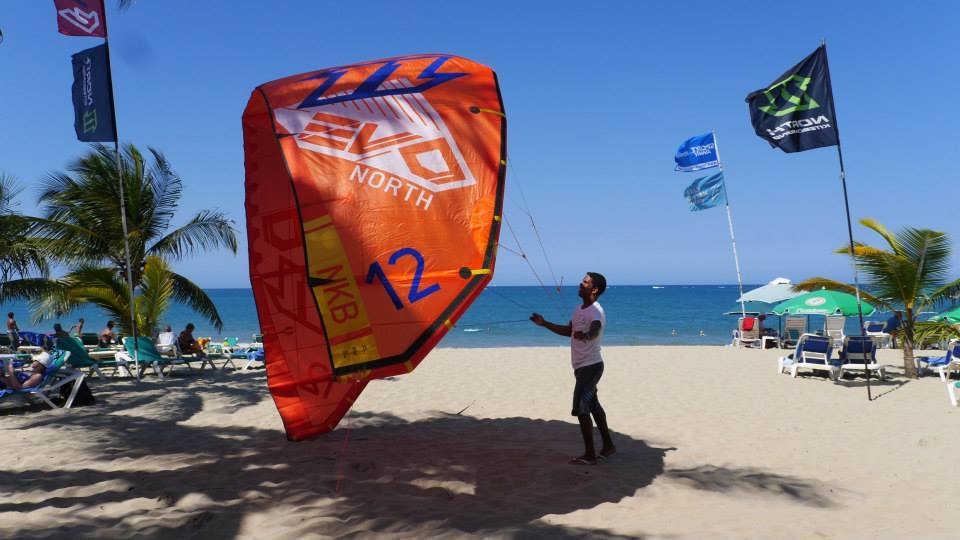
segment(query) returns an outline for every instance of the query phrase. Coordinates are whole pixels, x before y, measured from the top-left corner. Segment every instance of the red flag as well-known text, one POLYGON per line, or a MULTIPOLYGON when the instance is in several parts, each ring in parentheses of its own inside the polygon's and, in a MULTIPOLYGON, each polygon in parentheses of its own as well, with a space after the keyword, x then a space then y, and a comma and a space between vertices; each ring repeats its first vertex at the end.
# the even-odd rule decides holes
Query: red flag
POLYGON ((53 0, 58 14, 58 31, 62 34, 70 36, 106 37, 105 14, 103 0, 53 0))

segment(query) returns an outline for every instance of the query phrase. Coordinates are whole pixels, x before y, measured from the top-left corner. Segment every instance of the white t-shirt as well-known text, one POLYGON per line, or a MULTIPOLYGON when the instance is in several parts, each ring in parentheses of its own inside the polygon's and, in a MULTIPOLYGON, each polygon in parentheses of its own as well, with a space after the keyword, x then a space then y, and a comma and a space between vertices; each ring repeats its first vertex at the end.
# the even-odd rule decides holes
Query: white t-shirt
POLYGON ((594 302, 584 309, 581 304, 576 307, 571 320, 573 333, 580 332, 588 332, 593 321, 599 320, 601 324, 600 332, 596 338, 589 340, 574 339, 571 334, 571 362, 574 369, 602 362, 601 349, 601 341, 606 324, 604 310, 598 302, 594 302))

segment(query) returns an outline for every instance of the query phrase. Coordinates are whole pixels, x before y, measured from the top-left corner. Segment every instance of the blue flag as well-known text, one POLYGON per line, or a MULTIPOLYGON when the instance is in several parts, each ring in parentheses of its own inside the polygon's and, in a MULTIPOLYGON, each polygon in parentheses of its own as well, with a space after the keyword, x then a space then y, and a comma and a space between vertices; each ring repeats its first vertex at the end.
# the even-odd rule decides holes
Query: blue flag
POLYGON ((690 138, 683 142, 678 149, 675 158, 676 165, 675 170, 677 171, 688 172, 711 168, 719 166, 719 162, 713 133, 709 133, 690 138))
POLYGON ((78 140, 86 142, 110 142, 117 141, 114 115, 106 43, 77 53, 72 56, 74 79, 72 90, 75 118, 75 129, 78 140))
POLYGON ((727 202, 725 193, 723 173, 720 172, 713 175, 696 179, 690 186, 685 189, 684 194, 689 203, 691 211, 696 211, 708 209, 727 202))

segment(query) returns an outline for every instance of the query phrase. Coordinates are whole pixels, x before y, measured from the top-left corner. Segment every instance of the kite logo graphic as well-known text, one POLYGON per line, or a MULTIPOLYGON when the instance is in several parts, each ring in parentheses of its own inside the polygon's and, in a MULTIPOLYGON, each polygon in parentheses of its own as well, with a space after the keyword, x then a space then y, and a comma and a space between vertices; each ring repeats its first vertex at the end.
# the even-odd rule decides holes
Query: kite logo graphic
POLYGON ((762 93, 770 104, 757 107, 761 112, 777 117, 781 117, 798 112, 817 109, 821 106, 806 92, 813 78, 794 74, 784 80, 772 86, 762 93), (800 92, 798 96, 790 92, 791 85, 800 92), (778 105, 778 97, 784 100, 778 105))
POLYGON ((303 108, 314 107, 348 101, 415 93, 421 93, 426 90, 466 75, 461 72, 438 73, 439 69, 449 60, 451 56, 439 56, 414 78, 425 81, 417 85, 409 84, 398 86, 385 84, 390 76, 404 64, 393 60, 386 62, 351 92, 340 92, 332 96, 325 97, 326 92, 339 81, 349 69, 340 69, 326 72, 313 77, 317 79, 324 79, 324 83, 315 89, 297 108, 303 108))
POLYGON ((296 143, 300 148, 321 154, 346 160, 355 164, 350 180, 404 199, 427 209, 431 194, 471 186, 476 182, 451 132, 439 114, 420 92, 387 92, 393 90, 409 90, 413 85, 405 79, 382 82, 380 93, 375 97, 330 103, 317 107, 276 109, 277 122, 295 137, 296 143))
POLYGON ((83 11, 80 7, 75 7, 70 9, 63 9, 58 11, 58 15, 66 22, 87 34, 93 35, 101 24, 99 15, 95 9, 88 12, 83 11))

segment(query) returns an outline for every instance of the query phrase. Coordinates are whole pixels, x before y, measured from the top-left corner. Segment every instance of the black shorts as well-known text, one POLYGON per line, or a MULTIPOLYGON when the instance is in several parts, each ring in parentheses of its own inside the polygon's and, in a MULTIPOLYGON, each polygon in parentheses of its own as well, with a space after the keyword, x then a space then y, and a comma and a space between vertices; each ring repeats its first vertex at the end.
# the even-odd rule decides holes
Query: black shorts
POLYGON ((604 367, 603 361, 595 364, 590 365, 579 368, 574 371, 576 382, 573 397, 572 416, 580 416, 594 413, 603 413, 603 409, 599 403, 597 385, 603 373, 604 367))

